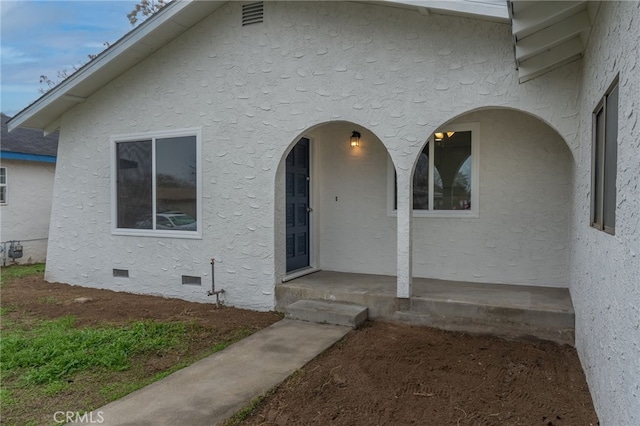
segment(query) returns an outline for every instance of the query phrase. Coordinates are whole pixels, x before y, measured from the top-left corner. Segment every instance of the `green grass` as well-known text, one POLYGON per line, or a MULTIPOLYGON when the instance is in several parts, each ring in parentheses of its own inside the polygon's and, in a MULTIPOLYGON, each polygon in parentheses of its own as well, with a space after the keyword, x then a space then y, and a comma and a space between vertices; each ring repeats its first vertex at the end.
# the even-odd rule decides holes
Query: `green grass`
POLYGON ((0 268, 0 283, 4 283, 8 280, 34 275, 39 275, 44 273, 45 267, 45 263, 38 263, 40 264, 26 265, 14 265, 0 268))
MULTIPOLYGON (((110 383, 104 386, 100 390, 101 394, 110 400, 116 400, 128 394, 163 378, 191 364, 195 360, 191 359, 174 365, 170 368, 155 375, 148 379, 136 382, 120 382, 110 383)), ((214 345, 209 351, 205 351, 200 354, 199 358, 203 358, 216 352, 218 352, 252 334, 254 332, 246 327, 238 330, 227 340, 214 345)))
MULTIPOLYGON (((10 302, 4 299, 0 311, 1 336, 0 343, 0 401, 2 424, 6 426, 48 424, 53 422, 52 413, 68 410, 82 412, 92 410, 160 379, 212 353, 219 351, 253 333, 253 329, 242 327, 220 333, 213 327, 199 325, 195 322, 172 322, 140 321, 123 324, 104 324, 100 326, 78 326, 73 317, 49 319, 24 311, 18 300, 10 302), (204 338, 210 345, 201 345, 204 338)), ((19 285, 19 278, 42 275, 44 264, 35 265, 3 267, 0 271, 3 285, 19 285)), ((46 295, 36 298, 37 304, 61 304, 59 295, 46 295)))
MULTIPOLYGON (((187 366, 196 360, 221 350, 252 333, 249 328, 242 328, 227 336, 226 340, 199 354, 196 358, 190 357, 152 376, 127 373, 122 380, 117 375, 129 369, 133 362, 138 362, 135 368, 140 368, 139 360, 148 357, 158 357, 170 351, 175 351, 188 344, 190 336, 197 335, 199 325, 178 322, 166 323, 150 321, 140 321, 121 326, 110 325, 93 328, 76 328, 73 317, 65 317, 53 320, 40 320, 33 322, 7 321, 3 311, 3 327, 0 348, 2 359, 0 366, 1 383, 0 388, 0 401, 3 411, 22 412, 21 406, 27 401, 55 401, 58 396, 63 396, 84 383, 94 383, 90 386, 107 401, 113 401, 187 366)), ((78 400, 76 407, 88 410, 95 408, 91 403, 85 404, 78 400)), ((20 424, 26 414, 21 412, 21 421, 12 422, 13 415, 8 416, 9 424, 20 424)))
POLYGON ((185 325, 177 323, 136 322, 123 327, 108 326, 96 328, 74 328, 73 317, 66 317, 55 320, 40 322, 27 331, 17 327, 4 332, 0 344, 1 359, 0 372, 4 378, 18 377, 19 381, 25 385, 36 384, 45 384, 56 388, 60 382, 70 380, 76 373, 96 368, 105 369, 109 371, 120 371, 129 368, 129 360, 135 355, 153 352, 161 352, 177 345, 185 331, 185 325))
POLYGON ((108 325, 95 328, 76 328, 72 316, 54 320, 4 323, 0 342, 1 364, 0 404, 2 408, 3 425, 23 425, 39 417, 32 424, 50 423, 50 414, 63 408, 82 411, 94 409, 97 400, 102 401, 98 405, 117 399, 188 365, 193 359, 186 360, 152 376, 146 376, 139 370, 144 364, 144 359, 161 357, 171 351, 181 351, 184 345, 188 345, 189 333, 197 333, 198 326, 178 322, 166 323, 147 321, 133 322, 123 326, 108 325), (101 396, 90 396, 91 392, 101 396))

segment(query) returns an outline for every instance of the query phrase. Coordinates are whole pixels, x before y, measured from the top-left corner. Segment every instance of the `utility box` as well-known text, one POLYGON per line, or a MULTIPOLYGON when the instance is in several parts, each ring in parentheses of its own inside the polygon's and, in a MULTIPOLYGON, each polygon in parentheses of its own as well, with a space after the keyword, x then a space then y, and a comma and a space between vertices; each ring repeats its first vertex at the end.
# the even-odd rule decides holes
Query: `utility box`
POLYGON ((10 244, 8 252, 8 257, 14 259, 22 258, 23 256, 23 248, 22 244, 18 241, 11 241, 10 244))

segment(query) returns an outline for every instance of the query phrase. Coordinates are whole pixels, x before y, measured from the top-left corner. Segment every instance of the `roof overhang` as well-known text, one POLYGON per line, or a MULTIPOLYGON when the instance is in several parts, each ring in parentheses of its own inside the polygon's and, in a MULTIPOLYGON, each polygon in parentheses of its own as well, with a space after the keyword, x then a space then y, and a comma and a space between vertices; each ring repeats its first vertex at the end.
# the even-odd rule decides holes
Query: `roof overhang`
POLYGON ((18 127, 40 129, 47 133, 55 131, 59 126, 59 120, 62 114, 74 106, 85 101, 89 96, 187 30, 221 6, 226 1, 209 1, 181 0, 172 2, 161 11, 152 16, 139 26, 128 33, 95 58, 16 115, 8 123, 9 132, 18 127))
MULTIPOLYGON (((164 8, 127 34, 73 74, 14 116, 8 123, 9 132, 20 127, 44 130, 45 135, 51 133, 59 128, 61 118, 64 113, 78 104, 84 102, 88 97, 183 33, 223 5, 226 1, 177 0, 170 3, 164 8)), ((416 0, 402 1, 392 0, 390 1, 360 1, 360 2, 415 10, 423 14, 435 13, 464 16, 500 22, 508 22, 508 13, 505 0, 416 0)))
POLYGON ((518 70, 520 84, 525 82, 576 60, 582 58, 590 33, 592 24, 600 3, 596 1, 536 1, 510 0, 508 9, 511 17, 515 59, 518 70))
POLYGON ((509 23, 509 13, 507 7, 507 0, 387 0, 383 2, 366 2, 369 3, 383 3, 387 6, 412 9, 416 9, 421 13, 427 15, 432 13, 437 14, 451 15, 460 16, 496 22, 509 23))

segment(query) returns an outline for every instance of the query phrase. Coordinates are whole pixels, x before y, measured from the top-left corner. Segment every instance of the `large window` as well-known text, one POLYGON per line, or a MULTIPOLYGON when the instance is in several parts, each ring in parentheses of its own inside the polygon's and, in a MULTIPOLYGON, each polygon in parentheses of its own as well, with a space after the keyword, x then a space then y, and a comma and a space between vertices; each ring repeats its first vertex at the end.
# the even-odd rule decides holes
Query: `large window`
POLYGON ((618 112, 618 80, 617 77, 596 108, 593 117, 592 181, 591 216, 591 226, 611 234, 615 233, 616 188, 617 156, 618 112))
POLYGON ((0 167, 0 204, 6 204, 7 202, 7 171, 5 167, 0 167))
POLYGON ((143 235, 147 234, 171 236, 199 236, 201 231, 200 220, 201 214, 199 146, 199 131, 184 131, 170 134, 150 134, 143 137, 130 137, 114 138, 113 143, 115 163, 114 167, 115 173, 114 216, 116 233, 143 235))
MULTIPOLYGON (((436 216, 466 216, 477 215, 478 189, 478 126, 474 124, 449 126, 433 134, 422 151, 416 164, 413 177, 413 207, 415 215, 436 216)), ((397 180, 394 184, 393 210, 397 210, 397 180)))

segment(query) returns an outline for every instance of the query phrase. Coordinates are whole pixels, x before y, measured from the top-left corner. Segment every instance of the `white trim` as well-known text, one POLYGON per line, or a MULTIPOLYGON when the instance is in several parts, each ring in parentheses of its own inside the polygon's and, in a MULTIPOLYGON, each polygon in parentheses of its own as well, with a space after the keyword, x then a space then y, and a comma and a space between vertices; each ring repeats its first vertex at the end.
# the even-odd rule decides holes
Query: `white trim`
POLYGON ((309 206, 312 210, 309 216, 309 267, 316 268, 319 266, 319 238, 315 238, 319 235, 319 225, 320 221, 317 217, 320 211, 321 210, 314 207, 319 204, 318 195, 318 191, 316 191, 316 183, 318 178, 317 173, 317 169, 314 165, 314 161, 316 154, 316 145, 314 139, 310 137, 306 137, 309 141, 309 174, 310 178, 309 185, 309 206))
MULTIPOLYGON (((434 133, 444 131, 453 131, 458 132, 471 131, 471 154, 472 160, 471 181, 471 210, 420 210, 414 209, 413 213, 413 217, 445 218, 479 218, 479 195, 480 163, 479 159, 480 153, 480 127, 479 123, 460 123, 445 126, 441 129, 436 130, 434 133)), ((397 217, 397 209, 394 208, 395 190, 395 169, 390 157, 388 157, 387 168, 387 213, 389 217, 397 217)), ((428 138, 430 154, 429 156, 430 162, 434 162, 433 148, 434 150, 434 134, 428 138)), ((429 206, 433 209, 433 191, 429 192, 429 206)), ((433 164, 430 164, 429 171, 433 173, 433 164)), ((429 182, 433 182, 433 176, 430 176, 429 182)))
POLYGON ((288 274, 283 278, 282 278, 281 282, 284 283, 313 273, 318 272, 322 269, 318 269, 320 268, 310 266, 310 267, 299 269, 288 274))
MULTIPOLYGON (((111 235, 136 236, 193 239, 202 239, 203 222, 202 217, 203 212, 202 165, 202 128, 188 128, 163 131, 159 131, 131 134, 112 135, 110 139, 111 151, 111 235), (196 231, 149 230, 117 228, 117 172, 116 147, 117 143, 147 140, 152 140, 152 174, 153 178, 152 183, 152 212, 156 212, 156 183, 155 140, 161 138, 196 136, 196 200, 196 231)), ((152 214, 154 229, 156 224, 155 214, 152 214)))
POLYGON ((422 13, 428 13, 432 11, 436 13, 455 15, 459 15, 473 18, 499 22, 508 22, 509 16, 506 1, 496 0, 485 0, 481 1, 469 0, 386 0, 382 5, 400 7, 415 7, 422 13))

